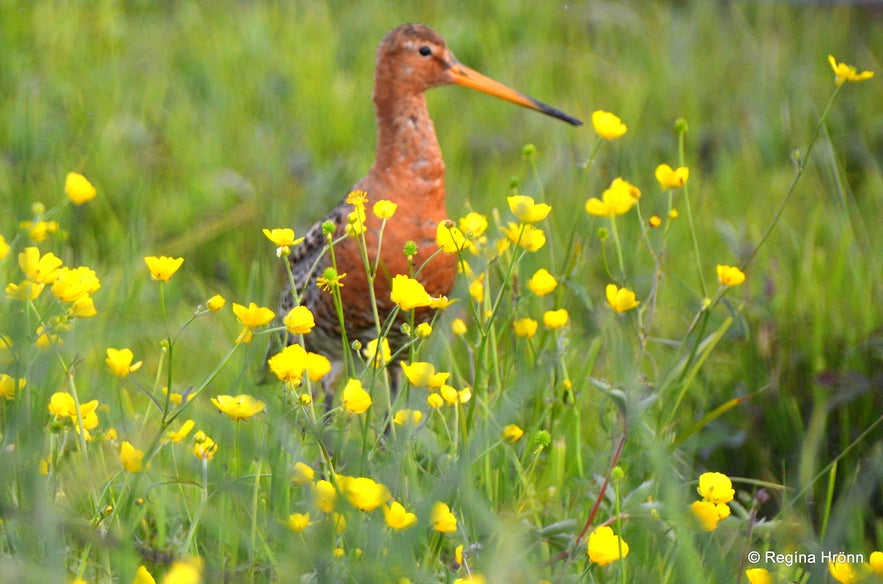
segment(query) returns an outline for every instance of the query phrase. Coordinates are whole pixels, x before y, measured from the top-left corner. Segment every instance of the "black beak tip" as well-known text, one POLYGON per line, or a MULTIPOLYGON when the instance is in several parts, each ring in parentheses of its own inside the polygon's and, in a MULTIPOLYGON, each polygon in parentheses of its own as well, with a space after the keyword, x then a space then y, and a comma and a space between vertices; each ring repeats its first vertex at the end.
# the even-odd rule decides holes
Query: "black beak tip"
POLYGON ((575 126, 579 126, 583 125, 583 121, 568 114, 558 109, 537 100, 532 100, 541 112, 575 126))

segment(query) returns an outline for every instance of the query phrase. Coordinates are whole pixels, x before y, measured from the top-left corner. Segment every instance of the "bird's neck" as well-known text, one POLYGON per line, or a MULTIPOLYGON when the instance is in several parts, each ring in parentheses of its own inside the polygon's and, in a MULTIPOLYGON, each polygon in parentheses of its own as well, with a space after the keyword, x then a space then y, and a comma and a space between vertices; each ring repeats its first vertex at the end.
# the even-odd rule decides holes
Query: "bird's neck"
POLYGON ((393 94, 382 86, 375 89, 374 99, 378 126, 378 140, 376 158, 371 174, 383 183, 407 185, 412 197, 437 197, 444 201, 444 165, 433 123, 429 115, 423 92, 393 94))

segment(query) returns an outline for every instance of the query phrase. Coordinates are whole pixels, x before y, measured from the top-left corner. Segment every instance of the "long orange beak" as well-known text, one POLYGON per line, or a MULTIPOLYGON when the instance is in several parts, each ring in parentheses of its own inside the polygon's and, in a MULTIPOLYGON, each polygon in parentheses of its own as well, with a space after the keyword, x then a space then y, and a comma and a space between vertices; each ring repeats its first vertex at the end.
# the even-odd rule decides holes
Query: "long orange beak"
POLYGON ((546 114, 576 126, 583 125, 582 121, 567 114, 558 109, 516 91, 460 63, 456 62, 450 70, 451 78, 453 82, 459 85, 483 92, 511 102, 546 114))

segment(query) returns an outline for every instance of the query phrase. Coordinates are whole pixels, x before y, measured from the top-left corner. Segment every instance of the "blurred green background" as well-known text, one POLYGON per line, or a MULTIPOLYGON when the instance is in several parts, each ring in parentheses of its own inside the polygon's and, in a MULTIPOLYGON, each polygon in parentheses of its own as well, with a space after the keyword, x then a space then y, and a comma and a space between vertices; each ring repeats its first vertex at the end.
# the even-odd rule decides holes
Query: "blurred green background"
MULTIPOLYGON (((39 1, 0 3, 0 231, 9 240, 36 200, 50 206, 61 201, 65 173, 80 170, 99 188, 99 199, 72 212, 65 261, 91 266, 102 277, 102 295, 127 309, 101 336, 103 343, 156 339, 155 288, 143 283, 143 255, 183 255, 185 285, 169 287, 169 306, 182 297, 182 314, 217 291, 236 301, 274 305, 276 267, 260 228, 294 226, 300 233, 325 214, 370 167, 376 142, 371 97, 375 45, 388 30, 404 22, 424 22, 440 32, 463 63, 588 122, 594 109, 614 111, 629 125, 629 134, 604 148, 587 179, 582 166, 596 141, 590 125, 576 128, 458 87, 431 90, 429 100, 448 170, 448 207, 456 219, 463 209, 503 207, 513 177, 528 195, 540 190, 521 152, 524 144, 535 144, 545 198, 556 209, 559 247, 574 227, 590 242, 596 226, 583 213, 583 203, 620 175, 643 189, 645 214, 665 209, 652 173, 659 162, 677 163, 675 118, 687 119, 686 161, 708 279, 716 263, 739 264, 767 226, 793 175, 792 152, 804 148, 834 86, 827 55, 878 72, 878 79, 843 89, 784 218, 749 270, 749 282, 732 294, 747 307, 690 397, 685 416, 707 412, 729 398, 767 387, 761 396, 709 426, 693 447, 703 462, 742 476, 803 483, 861 432, 883 410, 883 180, 883 91, 883 8, 836 3, 717 2, 451 2, 39 1)), ((672 312, 660 316, 664 330, 681 330, 699 300, 691 257, 668 257, 672 312)), ((596 292, 605 285, 596 242, 588 246, 574 281, 596 292)), ((587 343, 597 330, 592 311, 576 305, 575 334, 587 343)), ((848 458, 857 474, 862 461, 881 453, 879 431, 848 458)), ((236 332, 219 330, 218 338, 186 340, 205 350, 225 346, 236 332)), ((689 249, 685 238, 670 249, 689 249)), ((629 266, 642 266, 635 250, 629 266)))

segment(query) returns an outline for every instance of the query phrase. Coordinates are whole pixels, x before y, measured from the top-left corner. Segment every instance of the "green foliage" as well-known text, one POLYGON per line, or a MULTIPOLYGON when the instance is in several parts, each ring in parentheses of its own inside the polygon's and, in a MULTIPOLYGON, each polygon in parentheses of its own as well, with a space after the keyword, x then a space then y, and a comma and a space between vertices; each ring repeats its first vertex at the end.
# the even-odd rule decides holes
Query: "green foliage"
MULTIPOLYGON (((0 373, 16 384, 15 399, 0 399, 0 581, 131 581, 142 564, 161 580, 175 560, 201 559, 205 581, 451 582, 473 571, 499 581, 743 582, 747 550, 818 554, 833 550, 868 555, 882 546, 879 388, 883 380, 883 241, 879 78, 835 90, 827 56, 878 71, 883 31, 863 8, 761 3, 586 3, 544 6, 484 0, 460 5, 320 2, 71 2, 0 3, 0 233, 12 247, 0 264, 4 285, 25 280, 16 259, 28 245, 95 271, 102 286, 92 293, 98 315, 74 320, 47 287, 34 302, 0 298, 0 373), (473 268, 427 340, 413 336, 406 362, 424 361, 447 373, 463 403, 431 408, 426 388, 405 384, 397 399, 389 395, 388 372, 355 364, 344 375, 359 378, 375 403, 363 414, 346 414, 337 396, 330 413, 308 400, 310 384, 256 384, 268 330, 257 326, 252 343, 236 343, 243 327, 228 305, 275 305, 277 260, 261 229, 293 226, 299 235, 341 198, 371 164, 375 142, 371 90, 375 44, 387 30, 407 20, 425 22, 441 32, 462 62, 587 121, 598 108, 617 113, 630 128, 621 139, 600 143, 590 125, 577 129, 458 88, 433 89, 428 97, 447 165, 448 206, 454 222, 473 209, 490 222, 482 258, 463 252, 473 268), (512 215, 504 198, 517 192, 552 205, 542 250, 495 250, 512 215), (733 477, 732 515, 711 534, 698 529, 689 508, 705 470, 733 477), (360 511, 346 501, 347 477, 371 477, 419 520, 401 532, 388 527, 382 510, 360 511), (583 207, 621 175, 642 190, 638 207, 615 219, 588 216, 583 207), (587 537, 603 523, 628 542, 629 556, 604 568, 588 560, 587 537), (249 393, 266 409, 240 422, 220 414, 209 398, 249 393), (313 485, 322 478, 341 488, 344 530, 313 504, 313 485), (97 199, 76 207, 63 197, 67 172, 82 172, 98 189, 97 199), (151 282, 144 256, 185 257, 184 265, 167 283, 151 282), (661 190, 652 173, 660 163, 691 168, 687 189, 661 190), (124 378, 110 374, 106 350, 125 346, 144 364, 124 378), (633 290, 641 304, 618 315, 607 303, 607 284, 633 290), (458 529, 446 535, 432 529, 433 508, 438 501, 451 505, 458 529), (540 298, 526 284, 539 267, 549 269, 559 286, 540 298), (144 470, 127 473, 119 457, 124 440, 144 452, 144 470), (29 241, 23 221, 57 221, 58 231, 42 242, 29 241), (718 286, 717 264, 743 267, 748 279, 740 286, 718 286), (219 445, 209 461, 193 455, 197 429, 219 445), (56 392, 70 393, 77 407, 71 416, 48 408, 56 392), (419 425, 391 424, 391 416, 403 408, 422 411, 419 425), (553 329, 542 324, 545 311, 566 308, 568 325, 553 329), (512 323, 525 317, 539 321, 536 335, 516 336, 512 323), (42 349, 34 346, 41 325, 64 341, 42 349), (310 513, 310 527, 296 533, 286 525, 292 513, 310 513), (317 473, 303 485, 291 480, 299 461, 317 473), (167 438, 189 418, 195 429, 179 444, 167 438), (89 401, 98 400, 98 424, 85 437, 89 401), (229 300, 218 313, 202 308, 216 292, 229 300), (525 431, 516 442, 502 431, 512 423, 525 431), (465 334, 450 334, 453 318, 466 321, 465 334), (181 407, 163 389, 192 397, 181 407), (484 295, 469 286, 483 273, 484 295)), ((784 580, 818 581, 828 572, 824 561, 766 564, 784 580)))

